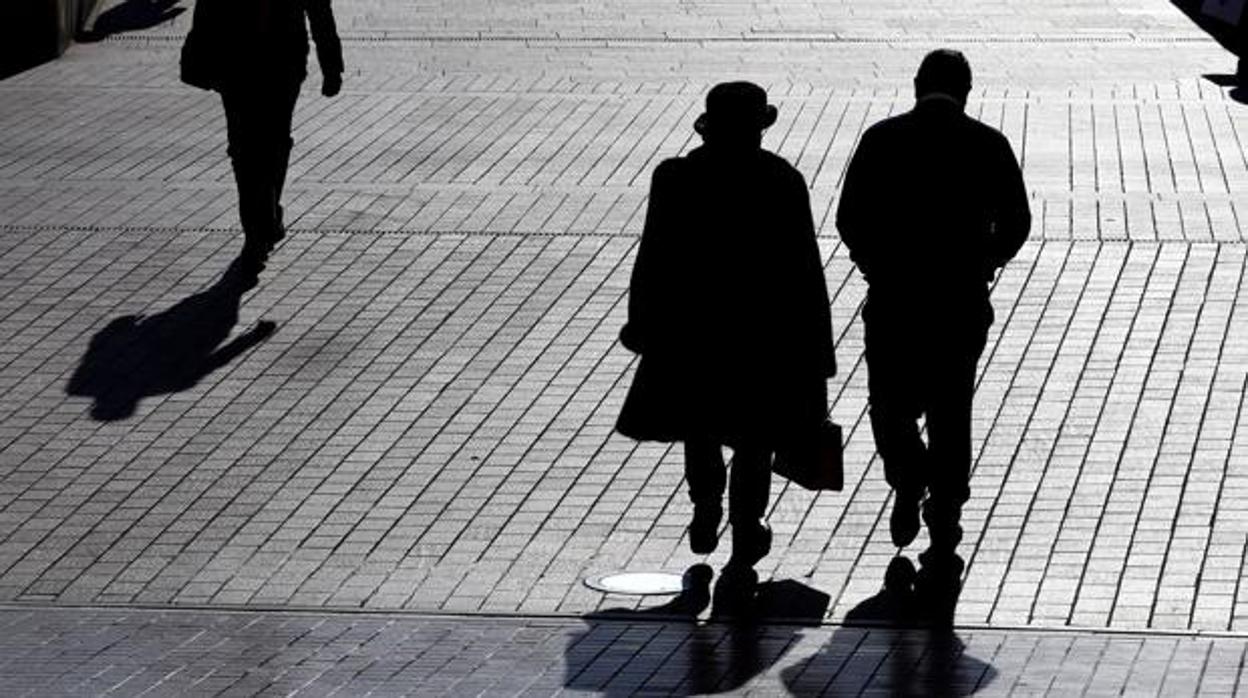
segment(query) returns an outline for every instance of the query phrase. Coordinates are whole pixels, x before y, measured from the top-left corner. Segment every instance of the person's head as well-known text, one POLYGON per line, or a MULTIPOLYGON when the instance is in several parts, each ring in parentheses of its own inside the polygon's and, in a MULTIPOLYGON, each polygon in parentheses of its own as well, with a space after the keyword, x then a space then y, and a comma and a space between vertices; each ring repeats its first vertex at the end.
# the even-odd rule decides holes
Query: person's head
POLYGON ((705 112, 695 121, 694 129, 709 145, 732 147, 760 147, 763 131, 775 123, 778 112, 775 106, 768 104, 766 90, 751 82, 739 81, 716 84, 707 94, 705 112))
POLYGON ((970 66, 962 52, 950 49, 937 49, 927 54, 922 61, 914 79, 915 93, 916 99, 938 95, 948 96, 960 105, 965 106, 972 83, 970 66))

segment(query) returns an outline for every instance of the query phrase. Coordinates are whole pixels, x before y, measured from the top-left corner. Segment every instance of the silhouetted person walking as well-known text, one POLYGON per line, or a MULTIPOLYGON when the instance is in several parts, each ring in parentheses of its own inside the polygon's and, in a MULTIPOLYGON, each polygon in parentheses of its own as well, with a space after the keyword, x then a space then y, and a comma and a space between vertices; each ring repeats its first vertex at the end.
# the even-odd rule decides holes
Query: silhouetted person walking
POLYGON ((291 136, 293 111, 306 71, 309 25, 323 77, 322 94, 330 98, 340 92, 344 62, 329 0, 252 0, 227 2, 203 0, 196 5, 193 33, 198 35, 196 60, 189 64, 186 50, 183 55, 183 80, 220 92, 227 120, 228 148, 238 189, 240 217, 245 236, 244 257, 255 265, 261 264, 285 232, 280 202, 293 142, 291 136))
POLYGON ((954 551, 961 538, 960 511, 969 496, 972 400, 977 363, 993 318, 988 286, 997 270, 1017 253, 1030 229, 1030 214, 1021 171, 1003 134, 963 113, 972 81, 969 64, 960 52, 940 49, 925 56, 914 80, 917 102, 912 111, 876 123, 864 133, 848 169, 837 214, 837 227, 869 286, 864 317, 873 434, 895 499, 889 528, 894 543, 901 548, 913 541, 919 529, 919 504, 927 494, 922 510, 932 545, 920 558, 928 575, 956 584, 963 568, 954 551), (918 418, 926 417, 927 443, 920 437, 918 418))
POLYGON ((1239 88, 1248 90, 1248 9, 1245 10, 1236 28, 1236 37, 1238 49, 1236 79, 1239 88))
POLYGON ((715 85, 706 98, 706 111, 694 124, 705 143, 682 157, 665 160, 654 171, 644 230, 631 278, 628 321, 621 334, 622 344, 642 357, 617 425, 621 433, 637 439, 685 443, 685 472, 695 510, 688 534, 693 552, 704 554, 716 549, 727 475, 721 446, 734 449, 728 512, 733 534, 731 570, 748 570, 770 551, 771 532, 762 521, 768 500, 771 459, 779 444, 819 427, 826 415, 826 378, 835 373, 828 297, 805 182, 800 173, 783 159, 761 148, 762 133, 778 116, 762 88, 746 81, 715 85))

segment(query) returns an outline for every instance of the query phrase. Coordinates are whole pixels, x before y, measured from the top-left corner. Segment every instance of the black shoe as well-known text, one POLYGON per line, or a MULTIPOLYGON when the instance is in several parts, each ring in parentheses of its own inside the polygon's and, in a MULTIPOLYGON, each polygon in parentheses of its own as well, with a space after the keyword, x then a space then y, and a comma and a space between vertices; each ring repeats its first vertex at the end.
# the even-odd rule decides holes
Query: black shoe
POLYGON ((695 504, 692 522, 688 527, 689 543, 693 553, 703 555, 712 553, 717 547, 719 536, 719 527, 723 514, 722 505, 715 503, 713 504, 695 504))
POLYGON ((772 531, 768 526, 760 522, 741 524, 733 523, 733 548, 728 565, 732 567, 750 569, 770 552, 772 541, 772 531))
POLYGON ((265 246, 266 252, 272 252, 279 242, 285 238, 285 229, 279 227, 271 237, 265 240, 265 246))
POLYGON ((911 492, 900 490, 895 490, 893 507, 890 517, 890 533, 893 544, 899 548, 903 548, 913 542, 917 535, 920 528, 920 507, 921 491, 911 492))
POLYGON ((255 237, 247 237, 239 257, 240 260, 251 267, 258 266, 262 268, 267 260, 269 248, 265 242, 255 237))

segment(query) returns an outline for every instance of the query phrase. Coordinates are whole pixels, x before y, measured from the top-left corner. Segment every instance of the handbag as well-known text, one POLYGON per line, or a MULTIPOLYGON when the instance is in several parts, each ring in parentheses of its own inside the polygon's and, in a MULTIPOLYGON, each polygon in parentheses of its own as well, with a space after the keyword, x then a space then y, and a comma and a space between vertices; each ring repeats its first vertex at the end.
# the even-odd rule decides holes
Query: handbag
POLYGON ((844 484, 842 434, 841 427, 826 418, 813 433, 797 440, 776 452, 772 465, 772 471, 808 490, 842 491, 844 484))
POLYGON ((220 87, 222 64, 221 48, 223 43, 220 0, 198 0, 195 6, 191 27, 182 46, 180 58, 180 80, 186 84, 206 90, 215 90, 220 87))

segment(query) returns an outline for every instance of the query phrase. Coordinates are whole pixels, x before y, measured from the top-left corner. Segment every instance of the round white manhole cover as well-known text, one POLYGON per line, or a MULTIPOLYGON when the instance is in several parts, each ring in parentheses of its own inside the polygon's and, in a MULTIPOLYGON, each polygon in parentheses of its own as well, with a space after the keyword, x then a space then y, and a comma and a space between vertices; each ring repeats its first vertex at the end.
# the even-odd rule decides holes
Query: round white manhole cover
POLYGON ((592 589, 613 594, 646 595, 669 595, 678 594, 683 590, 682 575, 662 572, 619 572, 585 578, 585 584, 592 589))

